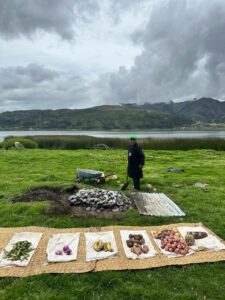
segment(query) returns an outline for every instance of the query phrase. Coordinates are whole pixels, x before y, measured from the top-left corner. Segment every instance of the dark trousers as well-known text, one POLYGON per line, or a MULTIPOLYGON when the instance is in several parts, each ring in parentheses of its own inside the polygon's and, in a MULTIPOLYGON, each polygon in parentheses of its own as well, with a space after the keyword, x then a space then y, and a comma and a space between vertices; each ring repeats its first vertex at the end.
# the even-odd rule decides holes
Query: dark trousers
POLYGON ((140 178, 133 178, 134 189, 140 190, 140 178))

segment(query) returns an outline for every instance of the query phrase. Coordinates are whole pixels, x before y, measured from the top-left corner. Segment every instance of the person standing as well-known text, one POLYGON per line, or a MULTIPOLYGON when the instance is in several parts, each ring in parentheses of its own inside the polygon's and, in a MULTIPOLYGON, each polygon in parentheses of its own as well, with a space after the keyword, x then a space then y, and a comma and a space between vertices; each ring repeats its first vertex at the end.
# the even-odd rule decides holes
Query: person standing
POLYGON ((140 178, 143 178, 143 168, 145 161, 145 156, 142 149, 141 148, 138 144, 136 135, 131 135, 130 138, 130 142, 128 150, 128 176, 133 179, 134 189, 136 190, 140 190, 140 178))

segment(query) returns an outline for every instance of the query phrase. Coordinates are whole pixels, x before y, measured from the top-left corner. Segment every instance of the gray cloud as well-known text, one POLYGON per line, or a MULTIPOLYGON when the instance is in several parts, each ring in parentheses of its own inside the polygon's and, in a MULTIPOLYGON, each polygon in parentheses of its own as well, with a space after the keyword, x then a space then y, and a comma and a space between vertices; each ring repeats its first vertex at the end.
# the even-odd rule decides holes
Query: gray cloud
POLYGON ((209 96, 225 100, 225 45, 224 41, 225 25, 225 4, 223 0, 208 1, 204 0, 95 0, 17 0, 5 1, 0 0, 1 17, 0 22, 0 37, 4 37, 4 58, 8 58, 8 63, 5 68, 0 69, 0 78, 1 110, 7 110, 41 108, 85 107, 105 103, 136 102, 140 103, 173 100, 184 100, 196 97, 209 96), (18 45, 23 57, 22 62, 25 66, 9 66, 12 56, 14 63, 19 59, 10 45, 18 45), (59 43, 55 34, 64 39, 70 40, 77 36, 76 43, 59 43), (38 42, 34 48, 35 54, 29 52, 29 59, 26 51, 21 50, 27 46, 34 45, 38 38, 38 42), (133 66, 126 67, 125 58, 130 55, 130 66, 135 55, 133 66), (39 32, 55 33, 39 39, 39 32), (112 73, 114 62, 116 66, 121 65, 117 71, 112 73), (26 44, 20 37, 32 37, 32 41, 26 38, 26 44), (133 46, 135 49, 132 55, 128 53, 133 46), (110 72, 105 66, 110 61, 110 72), (133 26, 136 20, 138 26, 133 26), (33 60, 37 64, 30 64, 33 60))
POLYGON ((114 1, 109 1, 110 5, 110 13, 109 13, 111 18, 115 21, 118 22, 120 18, 122 18, 124 14, 125 13, 130 10, 130 11, 134 11, 137 12, 141 10, 143 10, 151 6, 154 1, 154 0, 112 0, 114 1))
POLYGON ((109 82, 110 96, 108 101, 116 99, 120 102, 133 101, 140 102, 153 101, 151 102, 173 99, 193 97, 210 96, 221 98, 225 96, 225 87, 223 83, 225 78, 225 45, 224 41, 225 25, 225 4, 223 0, 217 0, 209 2, 202 0, 183 0, 179 1, 173 0, 167 1, 158 1, 154 4, 151 16, 147 27, 133 35, 133 41, 139 43, 143 46, 143 50, 142 54, 136 57, 134 66, 129 70, 122 67, 116 73, 111 75, 109 82))
POLYGON ((4 90, 23 89, 29 88, 39 84, 47 81, 51 81, 60 75, 55 71, 35 64, 30 64, 26 66, 21 66, 4 68, 0 69, 0 89, 4 90))
POLYGON ((33 109, 63 108, 68 107, 73 108, 90 106, 90 103, 97 104, 95 101, 95 88, 87 83, 84 79, 77 75, 65 73, 60 73, 55 71, 38 65, 31 64, 26 66, 20 66, 0 69, 0 87, 1 101, 0 111, 10 110, 33 109))
POLYGON ((94 0, 68 0, 64 1, 60 0, 9 0, 11 1, 0 0, 0 9, 1 13, 0 24, 0 34, 3 38, 8 39, 17 38, 21 36, 31 37, 36 33, 42 31, 50 33, 55 33, 64 39, 72 39, 74 36, 74 26, 77 21, 83 21, 88 22, 98 10, 98 3, 94 0))

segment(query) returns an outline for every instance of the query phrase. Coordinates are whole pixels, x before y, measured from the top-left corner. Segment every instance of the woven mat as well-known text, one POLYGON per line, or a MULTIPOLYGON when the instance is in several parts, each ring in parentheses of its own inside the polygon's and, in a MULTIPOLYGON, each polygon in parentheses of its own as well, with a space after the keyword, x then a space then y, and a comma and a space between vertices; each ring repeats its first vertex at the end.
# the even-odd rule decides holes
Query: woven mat
MULTIPOLYGON (((174 258, 169 258, 163 255, 155 243, 150 233, 153 230, 161 230, 167 228, 172 228, 180 226, 198 226, 203 224, 183 224, 175 224, 159 226, 138 227, 130 226, 116 226, 102 227, 80 228, 74 228, 62 229, 38 227, 3 228, 0 228, 0 251, 2 251, 10 240, 14 233, 26 231, 43 232, 43 236, 31 260, 30 264, 26 267, 12 267, 0 268, 0 277, 23 277, 31 275, 35 275, 45 273, 82 273, 94 271, 114 270, 143 269, 153 268, 171 265, 184 265, 188 264, 212 262, 221 261, 225 261, 225 251, 201 251, 189 256, 174 258), (50 236, 55 233, 66 233, 81 232, 78 253, 78 258, 76 261, 64 263, 47 263, 46 247, 50 236), (84 232, 89 232, 106 231, 108 230, 113 230, 115 235, 117 245, 119 253, 118 257, 94 262, 86 262, 85 243, 84 232), (139 260, 132 260, 126 258, 119 232, 121 229, 140 230, 146 230, 155 248, 159 252, 156 257, 139 260)), ((216 235, 207 228, 206 228, 211 234, 216 235)), ((225 244, 225 242, 219 239, 225 244)))

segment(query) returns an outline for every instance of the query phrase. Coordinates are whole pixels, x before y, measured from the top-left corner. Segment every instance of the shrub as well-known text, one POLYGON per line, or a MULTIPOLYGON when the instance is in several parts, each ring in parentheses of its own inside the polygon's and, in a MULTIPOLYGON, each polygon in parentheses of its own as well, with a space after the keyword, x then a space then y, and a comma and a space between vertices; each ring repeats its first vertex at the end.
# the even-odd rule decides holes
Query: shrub
POLYGON ((38 146, 37 142, 34 141, 30 139, 22 138, 8 138, 3 142, 2 143, 2 147, 6 149, 14 148, 15 146, 15 142, 18 142, 20 143, 25 147, 23 148, 32 149, 38 148, 38 146))

